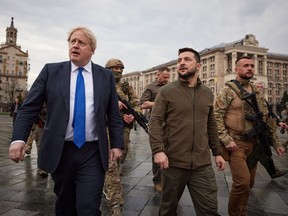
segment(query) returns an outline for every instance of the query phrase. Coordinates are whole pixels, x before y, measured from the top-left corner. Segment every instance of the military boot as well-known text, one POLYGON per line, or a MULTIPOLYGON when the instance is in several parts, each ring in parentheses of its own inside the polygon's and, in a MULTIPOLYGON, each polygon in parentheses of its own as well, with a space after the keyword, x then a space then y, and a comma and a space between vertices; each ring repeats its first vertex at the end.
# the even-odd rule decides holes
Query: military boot
POLYGON ((276 168, 275 167, 276 173, 271 175, 271 178, 274 179, 282 176, 286 174, 287 172, 288 171, 283 171, 279 170, 276 168))
POLYGON ((49 175, 48 174, 46 171, 42 170, 39 168, 38 167, 37 173, 40 177, 45 178, 49 175))
POLYGON ((122 216, 122 206, 120 205, 116 205, 112 207, 112 212, 111 216, 122 216))

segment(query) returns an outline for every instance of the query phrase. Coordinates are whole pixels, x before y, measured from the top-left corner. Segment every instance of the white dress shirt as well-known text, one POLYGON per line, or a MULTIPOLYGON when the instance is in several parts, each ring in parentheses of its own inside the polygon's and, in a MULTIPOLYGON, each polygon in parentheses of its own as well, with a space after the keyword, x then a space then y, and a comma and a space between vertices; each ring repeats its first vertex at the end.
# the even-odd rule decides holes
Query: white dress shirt
MULTIPOLYGON (((96 125, 94 107, 94 94, 93 87, 92 68, 92 64, 90 61, 84 68, 83 72, 82 73, 84 78, 85 88, 86 113, 86 123, 85 121, 86 132, 85 136, 86 138, 86 142, 98 140, 98 138, 96 130, 96 125)), ((78 72, 78 67, 71 62, 71 70, 70 91, 70 109, 68 126, 66 131, 65 140, 68 141, 73 141, 74 131, 72 126, 74 113, 75 94, 76 90, 76 83, 78 72)))

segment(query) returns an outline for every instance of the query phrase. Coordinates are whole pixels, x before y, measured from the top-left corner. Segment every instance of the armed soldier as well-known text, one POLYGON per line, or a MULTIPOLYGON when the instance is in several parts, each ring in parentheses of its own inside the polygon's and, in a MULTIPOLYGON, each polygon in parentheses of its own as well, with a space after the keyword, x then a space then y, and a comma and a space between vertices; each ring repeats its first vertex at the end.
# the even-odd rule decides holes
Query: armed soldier
POLYGON ((132 107, 137 108, 139 103, 136 94, 128 82, 124 81, 121 81, 123 69, 124 69, 124 66, 122 61, 118 59, 111 59, 106 63, 105 67, 113 72, 116 84, 116 89, 118 94, 119 100, 119 109, 121 114, 123 118, 124 128, 124 149, 122 158, 122 162, 124 161, 127 155, 128 151, 128 145, 130 141, 130 132, 133 127, 134 116, 131 114, 126 114, 125 115, 124 110, 128 108, 125 105, 121 100, 124 100, 129 102, 132 106, 132 107))
MULTIPOLYGON (((46 119, 46 107, 44 104, 44 106, 37 118, 33 126, 29 137, 26 144, 25 145, 25 153, 27 154, 31 154, 32 146, 34 140, 35 140, 37 149, 37 157, 39 152, 40 147, 40 143, 42 136, 46 119)), ((43 178, 47 177, 48 175, 48 173, 38 167, 37 170, 37 175, 38 175, 43 178)))
POLYGON ((106 62, 105 68, 112 70, 115 80, 119 101, 118 100, 120 113, 122 117, 124 126, 124 145, 123 155, 120 162, 119 159, 117 162, 109 161, 109 167, 105 177, 104 193, 108 202, 109 207, 112 209, 112 215, 117 216, 122 215, 122 207, 124 203, 124 197, 123 190, 120 177, 121 171, 121 167, 120 169, 121 164, 125 159, 127 155, 128 151, 128 145, 130 141, 130 131, 133 127, 134 116, 131 114, 125 114, 124 109, 127 109, 127 106, 120 100, 128 101, 132 106, 136 106, 138 104, 136 95, 132 89, 127 82, 120 82, 122 77, 122 73, 124 68, 124 65, 122 61, 118 59, 111 59, 106 62))
MULTIPOLYGON (((153 107, 155 99, 159 89, 163 86, 167 84, 170 77, 170 69, 166 67, 164 67, 159 69, 157 75, 157 79, 145 87, 145 89, 140 99, 141 109, 149 109, 149 117, 153 107)), ((154 190, 157 192, 162 192, 161 173, 161 171, 159 165, 154 162, 154 158, 152 156, 152 168, 153 176, 154 190)))
MULTIPOLYGON (((247 56, 243 56, 237 59, 236 64, 235 71, 237 75, 236 80, 226 83, 226 87, 222 88, 219 92, 215 104, 215 116, 217 121, 219 136, 220 140, 224 146, 225 151, 227 151, 229 158, 226 159, 229 161, 233 182, 230 194, 228 206, 228 212, 230 216, 238 215, 247 215, 247 207, 250 190, 253 186, 257 167, 251 170, 249 170, 246 159, 251 154, 258 139, 262 145, 267 144, 265 137, 260 137, 259 134, 260 130, 257 130, 253 137, 247 134, 260 126, 266 131, 268 115, 268 109, 262 93, 250 81, 254 74, 254 60, 247 56), (254 117, 257 118, 257 122, 253 121, 254 117), (251 118, 247 119, 245 118, 249 115, 251 118)), ((283 146, 274 146, 278 155, 282 155, 284 151, 283 146)), ((273 171, 273 159, 267 154, 271 166, 273 171)), ((269 133, 273 133, 273 129, 268 127, 269 133)), ((271 151, 270 146, 264 150, 271 151)))
MULTIPOLYGON (((288 124, 288 102, 285 103, 285 108, 281 113, 282 118, 283 122, 286 122, 284 123, 288 124)), ((285 140, 287 141, 283 144, 285 147, 286 152, 288 152, 288 140, 285 140)), ((288 129, 287 132, 288 134, 288 129)))

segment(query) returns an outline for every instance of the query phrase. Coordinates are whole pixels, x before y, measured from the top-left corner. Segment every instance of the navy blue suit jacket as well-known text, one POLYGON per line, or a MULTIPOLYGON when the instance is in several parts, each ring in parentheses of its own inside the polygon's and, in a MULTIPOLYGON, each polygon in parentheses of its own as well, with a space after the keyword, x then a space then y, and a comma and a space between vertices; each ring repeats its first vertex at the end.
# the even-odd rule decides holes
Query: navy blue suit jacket
MULTIPOLYGON (((33 84, 19 111, 13 130, 12 141, 19 140, 27 141, 33 124, 34 120, 40 112, 45 102, 47 106, 47 110, 46 123, 44 129, 39 152, 38 163, 40 168, 52 174, 57 167, 61 157, 65 139, 65 135, 69 120, 70 102, 70 87, 71 65, 70 61, 65 62, 46 64, 33 84)), ((111 71, 92 63, 92 71, 94 91, 94 107, 97 129, 97 133, 99 140, 100 152, 102 164, 105 171, 108 169, 109 149, 107 133, 107 127, 109 130, 111 148, 123 148, 123 124, 119 113, 118 104, 118 100, 115 85, 114 77, 111 71)))

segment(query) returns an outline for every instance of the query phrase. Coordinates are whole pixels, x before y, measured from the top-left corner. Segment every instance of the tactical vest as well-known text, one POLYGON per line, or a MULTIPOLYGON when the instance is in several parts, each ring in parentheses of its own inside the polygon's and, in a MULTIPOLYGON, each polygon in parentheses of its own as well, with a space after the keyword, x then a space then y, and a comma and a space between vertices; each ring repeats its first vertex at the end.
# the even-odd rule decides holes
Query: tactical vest
MULTIPOLYGON (((230 100, 232 101, 228 101, 229 106, 227 106, 227 110, 226 115, 224 120, 228 131, 231 137, 236 140, 246 140, 245 136, 248 131, 254 127, 252 122, 245 119, 245 114, 254 115, 255 113, 254 111, 244 99, 243 101, 244 92, 242 92, 236 84, 232 81, 226 83, 226 85, 236 93, 235 97, 230 100)), ((249 83, 249 85, 252 91, 256 93, 256 99, 258 103, 259 108, 263 115, 264 120, 266 121, 268 116, 268 110, 264 101, 264 97, 263 96, 255 86, 249 83)))

